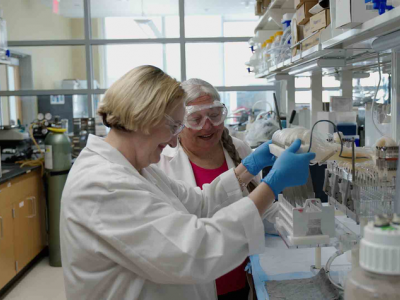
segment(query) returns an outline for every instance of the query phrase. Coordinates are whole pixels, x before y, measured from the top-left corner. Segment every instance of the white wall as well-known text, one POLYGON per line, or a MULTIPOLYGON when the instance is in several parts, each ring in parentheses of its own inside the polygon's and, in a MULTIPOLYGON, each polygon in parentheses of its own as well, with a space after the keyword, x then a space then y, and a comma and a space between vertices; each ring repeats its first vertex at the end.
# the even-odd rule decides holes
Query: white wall
MULTIPOLYGON (((76 24, 83 23, 83 19, 72 19, 53 13, 51 8, 46 6, 39 0, 3 0, 0 2, 4 12, 3 17, 7 22, 8 40, 51 40, 83 38, 83 29, 79 32, 75 31, 76 24)), ((14 49, 32 56, 33 86, 34 89, 50 89, 59 88, 59 84, 61 80, 74 78, 79 79, 85 79, 85 64, 81 64, 81 57, 85 55, 84 47, 58 46, 60 47, 19 47, 14 49)))

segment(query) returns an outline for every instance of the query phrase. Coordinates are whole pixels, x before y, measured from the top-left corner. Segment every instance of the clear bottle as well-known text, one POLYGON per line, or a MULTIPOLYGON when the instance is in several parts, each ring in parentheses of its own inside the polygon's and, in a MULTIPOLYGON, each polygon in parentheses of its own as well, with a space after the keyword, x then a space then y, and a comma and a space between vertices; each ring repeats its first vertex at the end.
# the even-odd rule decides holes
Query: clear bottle
POLYGON ((344 294, 345 300, 400 300, 400 228, 390 223, 382 224, 381 219, 380 222, 369 222, 364 229, 364 236, 360 244, 360 266, 351 271, 346 281, 344 294))
POLYGON ((271 47, 272 41, 271 39, 267 39, 265 42, 265 46, 263 50, 263 60, 265 63, 265 69, 268 68, 269 68, 269 62, 270 56, 269 52, 268 52, 271 47))

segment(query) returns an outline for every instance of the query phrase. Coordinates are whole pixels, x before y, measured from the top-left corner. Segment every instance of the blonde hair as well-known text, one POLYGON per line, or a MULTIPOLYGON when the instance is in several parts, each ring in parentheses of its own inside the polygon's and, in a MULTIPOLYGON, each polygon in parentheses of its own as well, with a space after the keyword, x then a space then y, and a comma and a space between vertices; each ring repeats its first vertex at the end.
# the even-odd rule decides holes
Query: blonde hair
POLYGON ((184 90, 180 87, 180 83, 165 73, 159 68, 148 65, 134 68, 114 83, 107 91, 103 100, 98 109, 98 113, 103 119, 104 124, 108 127, 129 131, 141 131, 148 134, 150 129, 163 120, 165 113, 174 109, 179 103, 183 104, 184 90))
POLYGON ((213 100, 218 101, 220 101, 220 96, 217 90, 214 86, 207 82, 203 80, 196 78, 192 78, 181 83, 181 87, 185 90, 186 94, 186 96, 184 100, 186 105, 200 97, 206 95, 210 96, 213 100))

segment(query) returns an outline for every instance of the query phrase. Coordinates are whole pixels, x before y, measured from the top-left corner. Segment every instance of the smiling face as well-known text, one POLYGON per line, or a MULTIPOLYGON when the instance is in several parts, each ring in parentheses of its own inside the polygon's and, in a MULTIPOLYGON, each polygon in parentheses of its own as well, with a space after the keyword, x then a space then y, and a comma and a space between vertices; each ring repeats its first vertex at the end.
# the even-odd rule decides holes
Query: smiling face
MULTIPOLYGON (((199 130, 197 130, 185 127, 180 135, 181 143, 190 151, 194 153, 205 152, 211 151, 217 146, 221 139, 223 133, 224 127, 224 123, 214 127, 208 118, 205 122, 203 127, 199 130)), ((188 106, 201 105, 205 105, 212 104, 214 101, 210 96, 206 95, 198 98, 188 104, 188 106)))
MULTIPOLYGON (((160 159, 160 156, 164 148, 168 145, 173 148, 177 146, 177 139, 178 135, 173 135, 171 128, 171 121, 164 119, 161 123, 151 129, 146 142, 143 146, 144 153, 147 153, 149 163, 158 163, 160 159)), ((173 110, 167 114, 175 121, 182 124, 185 113, 185 109, 183 104, 180 104, 173 110)))

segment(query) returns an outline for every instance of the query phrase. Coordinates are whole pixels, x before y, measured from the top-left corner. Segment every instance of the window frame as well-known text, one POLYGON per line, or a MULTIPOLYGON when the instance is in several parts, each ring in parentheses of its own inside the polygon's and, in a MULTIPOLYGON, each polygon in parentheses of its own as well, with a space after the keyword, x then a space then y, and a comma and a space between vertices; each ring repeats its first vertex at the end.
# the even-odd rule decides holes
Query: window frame
MULTIPOLYGON (((244 42, 248 42, 251 37, 219 37, 187 38, 185 35, 185 0, 179 0, 179 19, 180 27, 179 38, 134 39, 93 39, 91 27, 92 22, 91 13, 91 0, 83 0, 84 8, 84 39, 77 40, 35 40, 13 41, 8 41, 8 47, 15 47, 50 46, 85 46, 86 71, 87 89, 78 90, 68 89, 36 90, 0 91, 0 96, 28 96, 51 95, 87 95, 89 113, 89 117, 95 117, 92 99, 94 95, 104 94, 107 89, 97 89, 93 87, 94 73, 94 67, 92 49, 93 46, 117 44, 147 44, 154 43, 159 44, 178 43, 180 46, 181 58, 181 81, 187 80, 186 67, 186 43, 202 43, 206 42, 215 43, 244 42)), ((266 80, 260 79, 260 85, 246 86, 216 86, 219 92, 240 91, 276 91, 276 86, 267 85, 266 80)))

